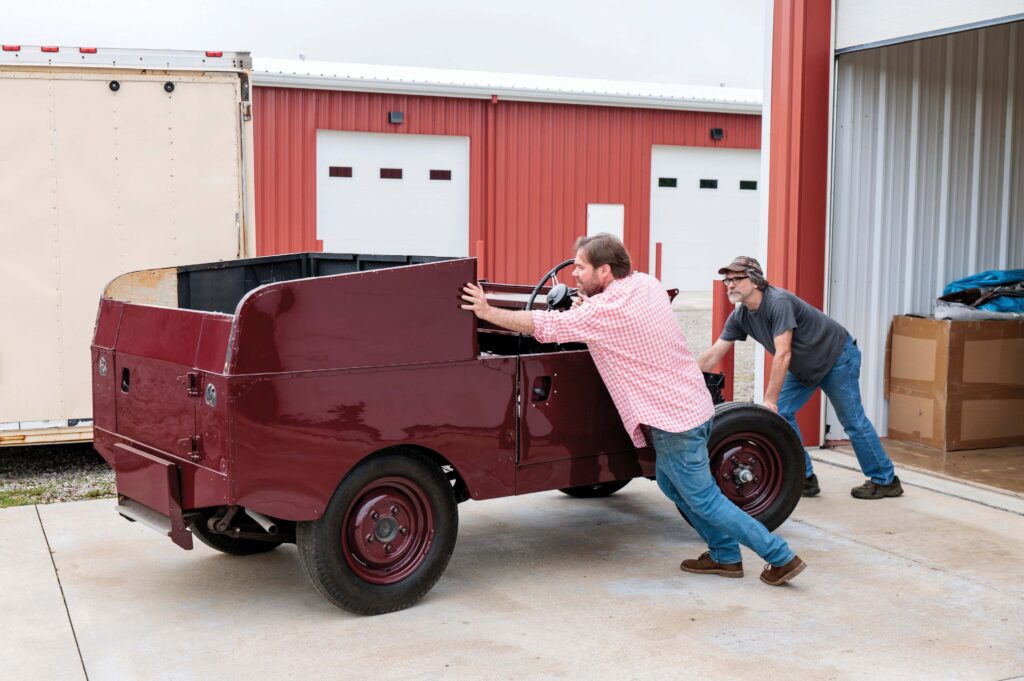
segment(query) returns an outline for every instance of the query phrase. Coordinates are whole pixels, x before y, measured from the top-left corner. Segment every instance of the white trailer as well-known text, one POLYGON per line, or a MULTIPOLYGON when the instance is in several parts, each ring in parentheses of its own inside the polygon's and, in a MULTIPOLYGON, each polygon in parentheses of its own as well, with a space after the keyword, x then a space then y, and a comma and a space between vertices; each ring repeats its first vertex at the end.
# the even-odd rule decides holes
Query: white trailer
POLYGON ((248 53, 145 50, 3 45, 0 55, 0 304, 4 320, 0 337, 0 446, 91 440, 90 344, 97 302, 106 284, 121 273, 186 262, 206 262, 254 255, 254 213, 249 179, 252 175, 252 129, 249 91, 251 60, 248 53))

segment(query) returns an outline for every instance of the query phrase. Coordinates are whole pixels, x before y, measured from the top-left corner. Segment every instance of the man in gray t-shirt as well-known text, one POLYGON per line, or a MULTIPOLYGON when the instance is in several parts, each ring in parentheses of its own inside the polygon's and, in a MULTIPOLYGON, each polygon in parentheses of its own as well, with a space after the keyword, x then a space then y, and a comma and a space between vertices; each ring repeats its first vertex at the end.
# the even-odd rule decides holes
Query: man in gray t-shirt
MULTIPOLYGON (((799 434, 795 414, 819 387, 826 393, 851 441, 863 472, 870 479, 850 492, 855 498, 872 499, 901 496, 903 490, 892 463, 882 446, 874 428, 864 413, 860 394, 859 379, 861 353, 846 329, 823 313, 788 291, 769 285, 757 260, 741 255, 719 270, 731 302, 739 304, 729 317, 721 337, 697 359, 701 369, 707 371, 714 367, 731 348, 734 342, 752 335, 774 358, 762 405, 781 415, 799 434)), ((821 491, 809 456, 805 450, 806 471, 803 496, 815 496, 821 491)))

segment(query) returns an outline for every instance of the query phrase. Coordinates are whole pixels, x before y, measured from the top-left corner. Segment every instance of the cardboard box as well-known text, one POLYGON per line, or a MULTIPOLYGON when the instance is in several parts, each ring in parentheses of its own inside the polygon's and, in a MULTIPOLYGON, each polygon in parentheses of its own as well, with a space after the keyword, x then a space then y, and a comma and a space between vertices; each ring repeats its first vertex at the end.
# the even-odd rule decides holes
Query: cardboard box
POLYGON ((888 437, 948 451, 1024 444, 1024 320, 960 321, 894 316, 886 354, 886 397, 889 402, 888 437))

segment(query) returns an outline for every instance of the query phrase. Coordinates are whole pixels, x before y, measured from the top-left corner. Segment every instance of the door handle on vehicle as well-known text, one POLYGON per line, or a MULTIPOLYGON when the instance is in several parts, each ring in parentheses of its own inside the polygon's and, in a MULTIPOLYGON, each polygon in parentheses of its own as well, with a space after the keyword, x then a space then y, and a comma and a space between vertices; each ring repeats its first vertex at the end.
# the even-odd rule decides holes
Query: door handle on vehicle
POLYGON ((551 390, 552 380, 550 376, 543 376, 535 378, 532 389, 532 400, 534 402, 547 400, 551 390))

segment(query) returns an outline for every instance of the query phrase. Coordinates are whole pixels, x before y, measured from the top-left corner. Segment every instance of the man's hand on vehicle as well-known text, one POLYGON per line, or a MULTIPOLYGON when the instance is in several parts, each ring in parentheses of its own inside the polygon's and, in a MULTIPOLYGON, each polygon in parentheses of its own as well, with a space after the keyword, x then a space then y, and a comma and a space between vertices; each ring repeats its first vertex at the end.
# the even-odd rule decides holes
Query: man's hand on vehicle
POLYGON ((478 284, 468 283, 464 286, 462 298, 468 304, 462 304, 461 309, 473 311, 478 318, 486 320, 488 315, 492 309, 488 302, 483 289, 478 284))
POLYGON ((776 402, 771 400, 766 400, 762 402, 763 406, 769 409, 774 412, 778 413, 778 406, 776 402))
POLYGON ((480 319, 502 328, 521 333, 532 334, 534 330, 531 311, 515 311, 491 306, 482 287, 473 283, 468 283, 464 286, 462 298, 467 303, 460 305, 462 309, 471 311, 480 319))
POLYGON ((578 290, 576 294, 573 298, 573 301, 570 309, 576 308, 585 302, 587 296, 582 290, 578 290))

